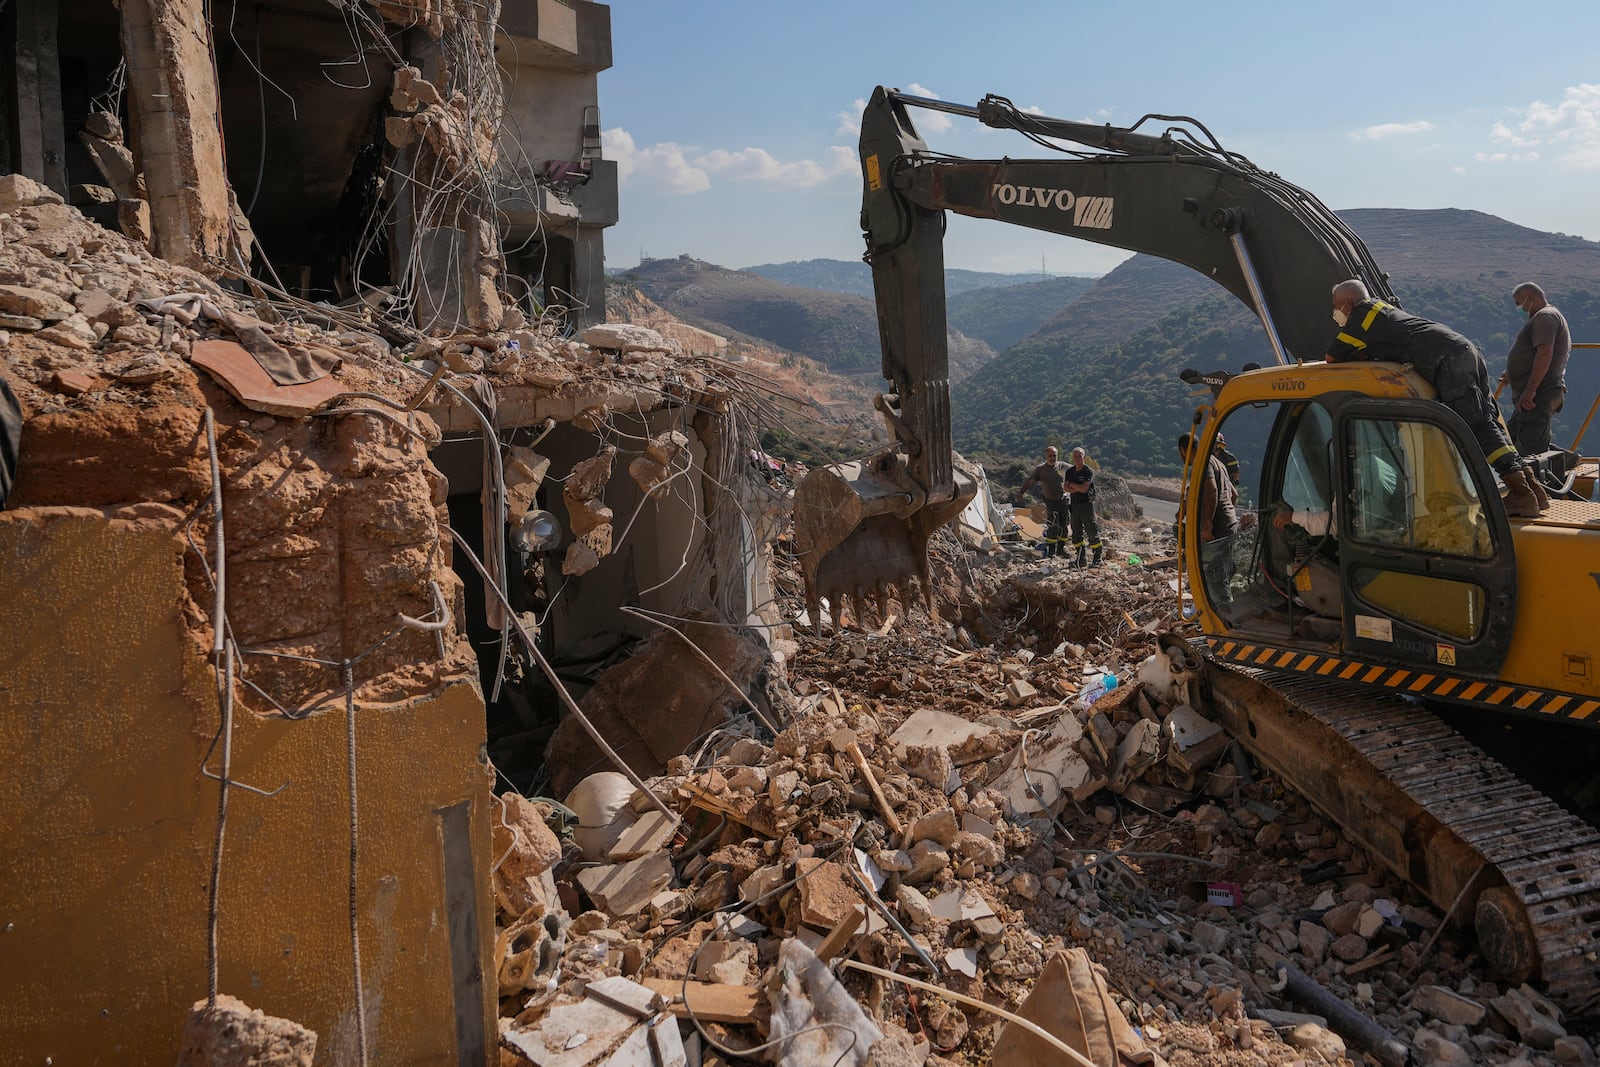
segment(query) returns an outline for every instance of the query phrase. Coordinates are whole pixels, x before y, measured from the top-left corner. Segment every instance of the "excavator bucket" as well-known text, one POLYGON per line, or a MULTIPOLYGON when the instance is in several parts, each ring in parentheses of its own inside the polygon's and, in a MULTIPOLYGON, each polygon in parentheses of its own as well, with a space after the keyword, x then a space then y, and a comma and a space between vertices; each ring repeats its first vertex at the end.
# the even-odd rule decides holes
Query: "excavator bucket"
POLYGON ((950 499, 918 505, 902 479, 894 477, 898 469, 892 454, 874 466, 852 461, 811 471, 796 489, 794 500, 795 539, 804 581, 808 613, 820 633, 822 600, 826 599, 836 629, 847 597, 853 598, 853 613, 859 622, 870 599, 880 620, 887 616, 889 598, 898 599, 905 611, 913 600, 918 579, 929 614, 935 614, 927 551, 928 541, 935 532, 961 512, 976 493, 976 482, 957 471, 954 494, 950 499))

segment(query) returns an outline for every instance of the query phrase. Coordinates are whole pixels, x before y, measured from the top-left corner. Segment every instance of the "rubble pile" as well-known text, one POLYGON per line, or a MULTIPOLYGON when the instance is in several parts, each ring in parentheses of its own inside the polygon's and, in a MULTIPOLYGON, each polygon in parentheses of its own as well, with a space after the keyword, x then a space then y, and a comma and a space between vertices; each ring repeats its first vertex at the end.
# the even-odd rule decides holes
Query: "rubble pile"
MULTIPOLYGON (((503 982, 503 1063, 648 1063, 616 1052, 633 1034, 668 1029, 704 1062, 985 1064, 1002 1046, 1013 1060, 1017 1025, 952 998, 958 995, 1059 1026, 1061 1003, 1040 1015, 1029 994, 1092 1004, 1095 978, 1144 1050, 1128 1062, 1318 1064, 1416 1062, 1593 1063, 1593 1051, 1532 988, 1503 988, 1485 977, 1463 941, 1368 862, 1338 831, 1251 762, 1207 716, 1203 667, 1188 643, 1164 633, 1178 607, 1167 569, 1072 570, 1033 561, 979 565, 958 581, 945 558, 943 592, 963 592, 975 611, 946 622, 913 613, 777 643, 800 707, 773 738, 746 721, 713 733, 645 785, 682 820, 676 827, 624 782, 613 783, 616 845, 568 846, 540 900, 564 901, 560 937, 543 934, 539 988, 503 982), (857 1046, 802 1054, 783 1036, 811 1024, 851 1026, 857 1046), (574 1042, 572 1013, 591 1015, 612 1012, 604 1040, 553 1056, 552 1033, 574 1042), (853 1022, 828 1015, 834 984, 865 1013, 853 1022), (885 970, 947 990, 947 997, 882 976, 885 970), (823 988, 802 993, 797 972, 823 988)), ((502 938, 527 937, 529 918, 502 912, 502 938)))

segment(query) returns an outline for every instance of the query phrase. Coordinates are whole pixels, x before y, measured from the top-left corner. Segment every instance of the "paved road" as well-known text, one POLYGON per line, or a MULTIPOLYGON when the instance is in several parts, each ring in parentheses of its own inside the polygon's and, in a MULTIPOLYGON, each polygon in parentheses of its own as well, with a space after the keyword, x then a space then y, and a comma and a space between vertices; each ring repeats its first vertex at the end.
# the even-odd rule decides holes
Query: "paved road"
POLYGON ((1176 519, 1178 504, 1174 501, 1163 500, 1135 494, 1133 499, 1143 510, 1146 519, 1154 522, 1171 523, 1176 519))

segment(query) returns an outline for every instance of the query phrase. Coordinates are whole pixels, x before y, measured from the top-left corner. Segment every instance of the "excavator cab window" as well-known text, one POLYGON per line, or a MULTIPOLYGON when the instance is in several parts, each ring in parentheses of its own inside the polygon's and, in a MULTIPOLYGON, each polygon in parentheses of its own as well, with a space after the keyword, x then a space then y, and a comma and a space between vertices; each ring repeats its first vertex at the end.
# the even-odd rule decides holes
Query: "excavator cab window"
MULTIPOLYGON (((1345 426, 1349 465, 1350 539, 1361 545, 1423 556, 1453 556, 1482 561, 1493 554, 1488 522, 1465 460, 1441 427, 1427 422, 1354 417, 1345 426)), ((1478 582, 1419 571, 1416 567, 1383 565, 1381 558, 1355 565, 1350 572, 1359 603, 1393 619, 1462 642, 1477 641, 1486 622, 1486 591, 1478 582)))
POLYGON ((1335 406, 1335 437, 1340 450, 1342 493, 1336 510, 1343 597, 1344 644, 1350 651, 1393 661, 1409 661, 1468 670, 1496 670, 1506 651, 1515 593, 1515 573, 1509 529, 1499 508, 1485 504, 1495 489, 1492 475, 1465 426, 1435 403, 1392 400, 1355 400, 1335 406))

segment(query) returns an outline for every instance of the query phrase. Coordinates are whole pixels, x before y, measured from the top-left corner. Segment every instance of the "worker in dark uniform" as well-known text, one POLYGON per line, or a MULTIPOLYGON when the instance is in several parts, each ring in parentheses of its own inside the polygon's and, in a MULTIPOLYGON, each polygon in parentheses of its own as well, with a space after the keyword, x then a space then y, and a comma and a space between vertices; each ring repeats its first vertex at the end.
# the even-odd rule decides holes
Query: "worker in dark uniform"
POLYGON ((1036 467, 1021 487, 1020 494, 1025 495, 1032 486, 1038 484, 1046 509, 1046 521, 1044 533, 1045 554, 1046 558, 1065 555, 1065 542, 1068 523, 1067 503, 1065 495, 1063 468, 1058 459, 1058 451, 1053 445, 1045 449, 1045 462, 1036 467))
POLYGON ((1446 326, 1406 313, 1382 301, 1371 298, 1361 280, 1351 279, 1337 284, 1332 291, 1333 317, 1340 329, 1325 358, 1331 363, 1361 360, 1408 363, 1435 388, 1438 400, 1462 417, 1507 489, 1504 505, 1508 516, 1537 517, 1549 501, 1527 470, 1506 432, 1489 388, 1487 365, 1471 341, 1446 326))
MULTIPOLYGON (((1234 574, 1233 543, 1241 525, 1235 506, 1236 492, 1222 462, 1213 451, 1207 456, 1204 470, 1197 475, 1201 484, 1200 503, 1196 525, 1200 562, 1207 595, 1213 602, 1224 604, 1231 602, 1231 581, 1234 574)), ((1176 441, 1180 457, 1187 466, 1194 447, 1193 434, 1185 433, 1176 441)))
POLYGON ((1235 488, 1239 487, 1241 476, 1240 460, 1227 447, 1224 435, 1219 432, 1215 438, 1213 453, 1222 463, 1231 482, 1235 488))
POLYGON ((1066 470, 1064 477, 1067 494, 1072 543, 1076 551, 1075 565, 1080 568, 1086 566, 1086 548, 1093 550, 1092 566, 1101 566, 1103 546, 1097 530, 1093 502, 1095 494, 1094 471, 1085 464, 1085 451, 1079 446, 1071 452, 1072 463, 1066 470))

